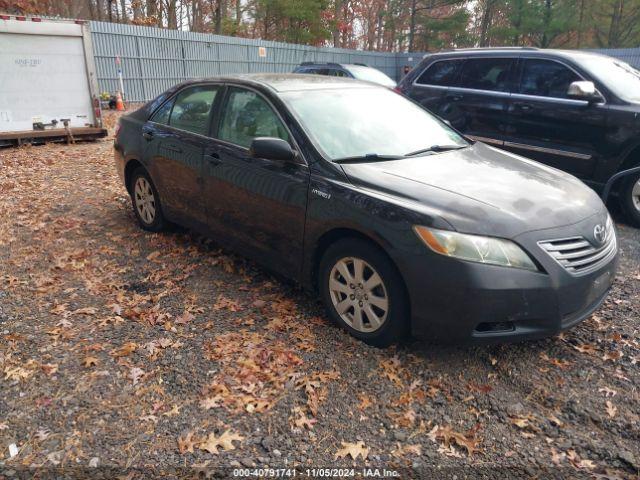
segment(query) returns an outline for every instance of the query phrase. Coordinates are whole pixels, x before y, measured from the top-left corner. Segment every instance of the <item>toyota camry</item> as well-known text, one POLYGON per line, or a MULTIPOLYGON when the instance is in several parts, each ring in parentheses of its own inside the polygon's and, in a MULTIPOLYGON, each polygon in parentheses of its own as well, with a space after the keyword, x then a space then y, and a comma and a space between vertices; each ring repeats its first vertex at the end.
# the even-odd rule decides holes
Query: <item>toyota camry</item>
POLYGON ((587 318, 605 299, 617 269, 616 229, 599 197, 575 177, 514 154, 470 140, 410 100, 383 87, 350 79, 302 75, 258 74, 190 81, 172 88, 133 113, 121 117, 115 139, 116 168, 132 199, 133 210, 142 229, 157 232, 173 223, 197 230, 321 296, 330 317, 354 336, 372 345, 385 346, 409 333, 436 341, 511 341, 551 336, 587 318))

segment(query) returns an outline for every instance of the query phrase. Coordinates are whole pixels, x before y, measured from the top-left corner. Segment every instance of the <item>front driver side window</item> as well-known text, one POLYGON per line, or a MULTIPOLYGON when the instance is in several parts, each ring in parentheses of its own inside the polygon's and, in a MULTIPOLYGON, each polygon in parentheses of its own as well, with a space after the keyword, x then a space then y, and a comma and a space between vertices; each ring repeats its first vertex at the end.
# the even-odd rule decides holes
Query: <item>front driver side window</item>
POLYGON ((524 63, 520 85, 520 93, 530 95, 559 98, 568 98, 568 89, 571 83, 582 80, 578 75, 568 68, 557 62, 547 60, 527 59, 524 63))
POLYGON ((165 125, 169 124, 169 119, 174 102, 174 98, 167 101, 160 107, 155 111, 150 120, 153 122, 165 125))
POLYGON ((225 141, 247 148, 249 147, 253 139, 257 137, 273 137, 282 139, 289 142, 289 136, 286 129, 278 116, 264 98, 253 91, 232 87, 222 115, 218 138, 225 141))

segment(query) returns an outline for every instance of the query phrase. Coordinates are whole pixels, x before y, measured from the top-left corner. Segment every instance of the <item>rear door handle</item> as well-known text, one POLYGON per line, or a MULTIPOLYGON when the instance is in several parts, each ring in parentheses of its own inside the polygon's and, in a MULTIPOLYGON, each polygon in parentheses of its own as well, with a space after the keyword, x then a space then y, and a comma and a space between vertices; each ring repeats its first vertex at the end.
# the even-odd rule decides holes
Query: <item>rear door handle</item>
POLYGON ((154 136, 153 132, 149 131, 143 131, 142 136, 148 141, 152 140, 154 137, 154 136))
POLYGON ((179 147, 174 145, 167 145, 165 148, 170 151, 177 153, 182 153, 183 150, 179 147))
POLYGON ((449 99, 447 100, 454 101, 459 101, 463 99, 463 96, 461 95, 450 95, 446 97, 449 99))
POLYGON ((208 162, 209 164, 214 165, 218 165, 222 162, 218 153, 216 152, 209 152, 205 154, 205 158, 208 162))
POLYGON ((515 103, 514 106, 520 110, 523 111, 529 111, 533 109, 532 105, 525 103, 515 103))

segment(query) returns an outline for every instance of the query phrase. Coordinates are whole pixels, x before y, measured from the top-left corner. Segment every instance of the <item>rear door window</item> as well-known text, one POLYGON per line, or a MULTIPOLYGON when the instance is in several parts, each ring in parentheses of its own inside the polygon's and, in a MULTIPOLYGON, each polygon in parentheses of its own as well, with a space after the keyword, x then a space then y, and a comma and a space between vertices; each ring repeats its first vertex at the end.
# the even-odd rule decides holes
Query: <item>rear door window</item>
POLYGON ((523 62, 519 93, 529 95, 558 98, 568 98, 567 92, 571 83, 582 80, 580 76, 567 67, 555 61, 538 59, 525 59, 523 62))
POLYGON ((445 60, 436 62, 432 64, 421 74, 416 83, 426 85, 450 86, 454 85, 463 61, 462 59, 457 59, 455 60, 445 60))
POLYGON ((458 84, 459 87, 471 89, 493 91, 500 91, 504 92, 508 91, 509 72, 514 60, 509 58, 483 58, 479 59, 467 59, 462 67, 461 75, 458 84))
POLYGON ((207 135, 209 123, 209 115, 219 87, 211 85, 202 85, 188 88, 180 92, 177 96, 170 116, 169 125, 176 128, 203 135, 207 135))
POLYGON ((335 69, 330 69, 329 72, 330 76, 341 77, 348 77, 349 75, 345 72, 341 70, 335 69))

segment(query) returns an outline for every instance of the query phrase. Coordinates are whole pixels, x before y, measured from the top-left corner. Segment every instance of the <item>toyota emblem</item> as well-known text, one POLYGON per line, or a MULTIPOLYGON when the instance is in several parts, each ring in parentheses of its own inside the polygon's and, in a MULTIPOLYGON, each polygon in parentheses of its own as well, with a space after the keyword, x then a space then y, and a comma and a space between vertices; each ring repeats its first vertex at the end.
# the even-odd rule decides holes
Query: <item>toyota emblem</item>
POLYGON ((606 235, 606 231, 604 226, 600 224, 599 224, 594 227, 594 237, 596 241, 600 244, 603 244, 605 240, 606 235))

